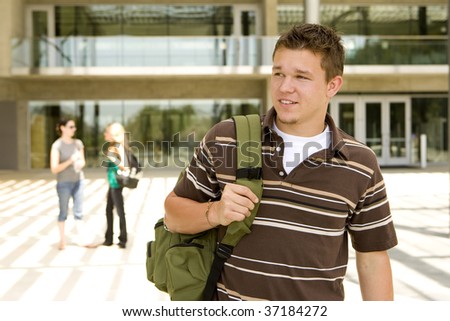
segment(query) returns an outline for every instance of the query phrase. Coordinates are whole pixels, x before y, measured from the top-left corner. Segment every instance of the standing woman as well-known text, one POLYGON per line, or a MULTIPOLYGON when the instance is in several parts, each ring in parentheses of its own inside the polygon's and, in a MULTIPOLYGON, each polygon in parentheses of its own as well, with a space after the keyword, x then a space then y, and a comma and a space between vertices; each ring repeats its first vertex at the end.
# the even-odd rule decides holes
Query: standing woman
POLYGON ((57 175, 57 183, 56 187, 59 200, 59 208, 58 225, 60 238, 59 249, 62 250, 65 248, 65 222, 67 218, 69 201, 72 196, 73 200, 73 212, 76 225, 78 229, 83 217, 82 213, 83 199, 83 184, 84 174, 82 169, 85 165, 84 145, 81 140, 73 138, 76 130, 75 121, 71 119, 62 119, 58 122, 56 130, 60 136, 51 146, 50 161, 51 172, 57 175))
POLYGON ((112 123, 106 127, 104 135, 105 140, 109 143, 106 156, 108 157, 107 173, 109 188, 107 194, 106 214, 107 224, 107 228, 105 234, 105 240, 103 245, 110 246, 113 244, 113 210, 115 206, 119 219, 120 232, 118 246, 123 249, 126 248, 127 236, 127 230, 124 206, 123 189, 117 181, 116 174, 118 170, 126 171, 125 164, 126 153, 125 138, 125 131, 122 125, 118 123, 112 123))

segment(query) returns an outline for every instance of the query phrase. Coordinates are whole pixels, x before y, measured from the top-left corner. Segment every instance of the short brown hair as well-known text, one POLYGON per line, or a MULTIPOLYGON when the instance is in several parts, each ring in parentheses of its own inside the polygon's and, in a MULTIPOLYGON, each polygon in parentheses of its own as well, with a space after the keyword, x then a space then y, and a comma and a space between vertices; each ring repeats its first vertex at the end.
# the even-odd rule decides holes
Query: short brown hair
POLYGON ((336 76, 342 76, 343 72, 345 56, 345 51, 343 46, 341 37, 332 29, 326 26, 315 24, 300 24, 292 27, 292 28, 281 35, 276 44, 273 53, 273 57, 278 49, 283 48, 296 50, 297 49, 306 49, 322 56, 321 65, 322 69, 326 72, 326 80, 329 81, 336 76))

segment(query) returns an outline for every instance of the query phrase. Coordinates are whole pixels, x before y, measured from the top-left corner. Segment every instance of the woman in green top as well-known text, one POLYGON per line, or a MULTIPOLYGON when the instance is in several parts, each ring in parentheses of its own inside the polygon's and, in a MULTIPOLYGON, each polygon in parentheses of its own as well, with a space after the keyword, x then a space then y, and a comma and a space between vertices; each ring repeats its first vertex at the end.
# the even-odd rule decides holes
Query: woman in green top
POLYGON ((107 194, 106 215, 107 223, 107 227, 105 235, 105 240, 103 245, 110 246, 113 244, 113 210, 115 207, 119 217, 120 234, 118 244, 120 248, 126 248, 127 238, 127 231, 123 196, 122 192, 123 188, 118 183, 116 177, 117 170, 125 171, 124 161, 126 156, 125 151, 125 132, 123 126, 118 123, 113 123, 108 125, 103 136, 109 144, 107 156, 108 157, 107 174, 109 184, 109 188, 107 194))

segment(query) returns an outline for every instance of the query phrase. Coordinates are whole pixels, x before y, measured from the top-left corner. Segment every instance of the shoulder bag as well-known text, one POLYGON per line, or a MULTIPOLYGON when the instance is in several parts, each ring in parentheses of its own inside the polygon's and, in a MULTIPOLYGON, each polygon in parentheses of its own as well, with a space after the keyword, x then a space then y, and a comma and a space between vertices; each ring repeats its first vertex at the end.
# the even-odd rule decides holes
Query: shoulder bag
POLYGON ((116 173, 116 179, 118 183, 121 187, 124 187, 132 189, 136 188, 138 186, 139 178, 137 175, 141 169, 138 161, 135 155, 129 150, 124 153, 126 154, 128 161, 128 165, 130 169, 129 171, 125 172, 118 170, 116 173))
MULTIPOLYGON (((154 283, 158 289, 169 294, 172 300, 212 300, 216 291, 216 285, 226 260, 230 257, 233 249, 242 237, 251 232, 250 227, 259 207, 259 202, 249 216, 243 222, 234 222, 228 226, 224 237, 219 243, 217 236, 217 227, 194 235, 173 233, 165 229, 163 217, 155 224, 155 240, 147 243, 147 252, 146 267, 148 280, 154 283)), ((263 187, 262 178, 261 129, 261 123, 259 115, 234 116, 233 118, 236 124, 237 150, 237 162, 236 183, 247 186, 261 199, 263 187)))

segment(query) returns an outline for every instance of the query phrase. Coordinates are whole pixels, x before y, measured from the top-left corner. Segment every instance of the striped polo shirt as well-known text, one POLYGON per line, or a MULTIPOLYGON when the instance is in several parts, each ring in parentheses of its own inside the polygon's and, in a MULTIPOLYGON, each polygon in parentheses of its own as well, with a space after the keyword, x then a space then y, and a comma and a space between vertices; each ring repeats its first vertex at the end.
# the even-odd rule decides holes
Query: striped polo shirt
MULTIPOLYGON (((273 108, 262 118, 263 166, 264 189, 259 210, 251 227, 251 233, 243 238, 235 248, 231 258, 226 262, 220 279, 217 285, 217 300, 344 300, 343 282, 348 262, 348 234, 355 250, 362 252, 386 250, 398 244, 382 175, 373 151, 336 127, 331 117, 327 114, 326 121, 330 129, 332 141, 329 148, 316 152, 298 165, 288 175, 283 168, 283 141, 272 129, 276 114, 273 108)), ((201 202, 220 199, 222 190, 227 183, 234 182, 236 169, 236 139, 234 121, 226 120, 215 125, 204 137, 184 175, 174 189, 175 194, 201 202)), ((219 227, 220 235, 224 235, 225 227, 219 227)))

